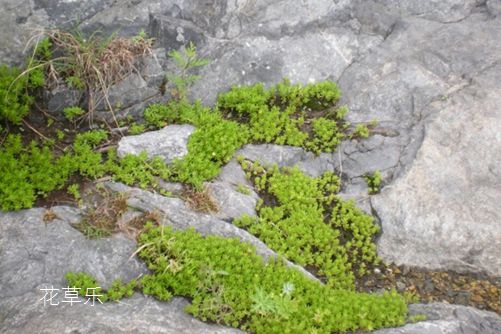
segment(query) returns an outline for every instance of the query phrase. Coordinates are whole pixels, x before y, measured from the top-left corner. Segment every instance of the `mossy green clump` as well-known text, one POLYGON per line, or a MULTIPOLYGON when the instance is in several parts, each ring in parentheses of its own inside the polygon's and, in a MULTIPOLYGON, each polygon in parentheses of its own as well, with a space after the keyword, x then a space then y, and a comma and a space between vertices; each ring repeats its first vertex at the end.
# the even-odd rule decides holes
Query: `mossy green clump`
POLYGON ((32 94, 34 90, 43 86, 45 82, 43 62, 53 56, 48 50, 50 43, 47 39, 42 39, 37 45, 33 53, 33 57, 27 59, 26 64, 22 69, 5 65, 0 65, 0 120, 5 120, 11 123, 18 125, 22 122, 23 118, 29 113, 31 107, 35 100, 32 94))
POLYGON ((158 128, 163 127, 173 122, 177 119, 178 116, 175 109, 171 106, 166 104, 155 103, 157 104, 152 104, 147 107, 144 112, 144 118, 147 123, 158 128))
POLYGON ((381 187, 382 177, 381 172, 378 170, 371 174, 366 174, 364 177, 367 183, 368 189, 369 194, 376 194, 380 192, 381 187))
POLYGON ((217 122, 204 125, 197 129, 190 137, 188 144, 188 153, 185 157, 174 161, 173 167, 177 180, 182 182, 191 184, 197 188, 201 189, 204 181, 211 179, 218 175, 221 167, 232 158, 236 150, 242 146, 247 140, 247 129, 243 126, 235 122, 219 119, 217 122))
POLYGON ((322 152, 332 152, 341 142, 345 136, 343 132, 339 128, 338 121, 320 117, 312 121, 312 128, 313 136, 311 140, 305 143, 305 147, 314 153, 319 154, 322 152))
POLYGON ((85 114, 85 111, 79 107, 67 107, 63 109, 63 113, 68 120, 70 121, 74 121, 74 119, 85 114))
POLYGON ((141 124, 133 123, 129 126, 128 133, 131 135, 138 135, 145 132, 146 130, 146 129, 145 125, 141 124))
POLYGON ((23 208, 31 207, 35 201, 37 197, 45 195, 51 191, 62 187, 73 171, 74 167, 70 157, 66 155, 56 158, 48 146, 41 146, 33 141, 26 146, 23 146, 20 135, 9 135, 0 147, 0 208, 3 210, 17 210, 23 208))
POLYGON ((133 279, 126 284, 122 282, 120 278, 113 280, 112 284, 108 290, 106 290, 106 296, 108 300, 118 301, 119 300, 126 297, 130 297, 134 294, 134 290, 137 285, 137 280, 133 279))
POLYGON ((374 223, 372 217, 364 213, 351 202, 343 200, 336 195, 340 186, 339 178, 330 171, 315 179, 302 173, 297 167, 280 169, 275 166, 267 169, 257 163, 243 161, 242 165, 260 193, 268 197, 272 196, 274 205, 258 204, 258 217, 244 216, 232 222, 238 226, 244 228, 262 240, 275 251, 302 266, 313 266, 318 270, 318 274, 326 278, 329 286, 339 289, 354 289, 354 278, 365 275, 367 267, 379 262, 372 239, 379 229, 374 223))
POLYGON ((98 297, 101 302, 112 301, 117 301, 123 298, 132 296, 137 285, 137 280, 133 279, 126 284, 119 278, 114 280, 108 290, 105 290, 100 286, 95 278, 88 274, 83 272, 68 272, 65 277, 67 281, 68 287, 78 289, 78 294, 83 297, 88 297, 88 292, 92 290, 92 294, 98 297))
POLYGON ((108 159, 106 163, 106 168, 114 181, 121 182, 129 186, 136 185, 144 189, 148 187, 157 188, 157 178, 169 179, 171 175, 171 170, 165 163, 161 157, 148 158, 147 154, 143 152, 138 155, 127 154, 123 158, 119 159, 114 151, 113 151, 108 154, 108 159))
POLYGON ((344 136, 343 129, 344 119, 343 107, 339 108, 334 107, 339 100, 341 94, 336 84, 330 81, 325 81, 304 86, 298 85, 293 85, 286 79, 268 90, 261 84, 250 86, 235 86, 229 92, 219 95, 217 103, 218 108, 228 115, 248 125, 250 133, 250 141, 257 142, 274 143, 284 145, 301 146, 318 154, 323 151, 333 151, 344 136), (308 123, 317 116, 313 113, 323 109, 325 116, 313 121, 312 131, 308 131, 308 123))
POLYGON ((357 138, 355 137, 362 138, 368 138, 370 134, 370 130, 369 129, 366 125, 362 124, 357 124, 352 134, 351 135, 352 138, 357 138))
POLYGON ((15 67, 10 68, 5 65, 0 65, 0 120, 4 119, 15 124, 20 124, 23 118, 27 115, 34 100, 34 98, 28 94, 28 88, 30 84, 30 77, 26 75, 21 75, 21 71, 15 67))
POLYGON ((332 333, 361 330, 367 330, 404 324, 407 312, 406 302, 396 292, 387 292, 383 294, 368 294, 345 290, 335 290, 305 276, 297 270, 288 267, 280 260, 265 261, 257 255, 253 246, 234 238, 230 239, 214 236, 205 237, 192 230, 174 231, 169 227, 155 227, 147 225, 145 231, 139 236, 140 256, 154 273, 145 276, 141 281, 143 293, 152 295, 161 300, 168 300, 173 296, 184 296, 191 299, 191 304, 186 307, 188 312, 201 319, 240 328, 253 333, 332 333))
POLYGON ((153 104, 145 110, 144 116, 149 126, 160 127, 175 123, 181 124, 185 123, 194 125, 197 129, 189 139, 187 156, 174 162, 173 169, 173 176, 175 180, 190 184, 199 189, 203 182, 211 179, 219 173, 220 167, 230 159, 238 148, 247 143, 269 143, 284 144, 303 147, 317 154, 334 151, 345 136, 346 125, 344 118, 347 111, 346 107, 335 107, 341 95, 335 83, 328 81, 303 86, 290 84, 289 80, 285 80, 267 90, 263 84, 248 86, 235 86, 228 92, 219 95, 216 106, 212 109, 203 107, 200 102, 190 103, 186 98, 172 100, 166 104, 153 104), (316 117, 318 112, 324 116, 316 117))
MULTIPOLYGON (((157 177, 168 179, 171 175, 171 170, 160 157, 150 159, 143 153, 138 156, 128 155, 122 158, 118 158, 115 151, 111 151, 106 154, 96 151, 96 148, 108 139, 108 133, 103 130, 94 130, 77 134, 74 141, 73 145, 63 152, 56 154, 51 146, 33 141, 27 145, 23 144, 20 135, 8 135, 6 139, 0 146, 0 209, 5 210, 16 210, 32 207, 37 198, 46 196, 51 191, 65 187, 68 179, 73 175, 79 175, 91 179, 96 179, 109 174, 113 180, 130 185, 137 185, 144 188, 157 186, 157 177)), ((74 193, 74 189, 70 187, 69 192, 74 193)))

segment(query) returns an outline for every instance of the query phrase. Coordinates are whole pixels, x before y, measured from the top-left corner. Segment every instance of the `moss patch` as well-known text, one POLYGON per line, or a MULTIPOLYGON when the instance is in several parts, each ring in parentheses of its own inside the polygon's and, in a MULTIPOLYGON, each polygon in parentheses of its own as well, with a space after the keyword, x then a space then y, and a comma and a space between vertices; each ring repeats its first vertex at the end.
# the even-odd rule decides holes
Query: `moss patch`
POLYGON ((338 177, 329 171, 316 179, 303 174, 298 168, 279 168, 275 166, 266 169, 258 163, 243 160, 242 166, 254 184, 261 197, 267 199, 267 204, 258 204, 258 217, 244 216, 232 222, 238 226, 244 228, 262 240, 271 248, 300 265, 305 266, 327 280, 328 285, 334 288, 353 289, 355 277, 363 276, 369 267, 379 262, 373 237, 379 230, 372 217, 364 213, 351 202, 342 200, 337 195, 341 183, 338 177))
POLYGON ((161 300, 168 300, 175 295, 188 297, 192 300, 186 311, 201 319, 228 325, 256 333, 328 333, 371 329, 404 324, 407 312, 405 300, 394 292, 379 294, 367 294, 344 290, 334 290, 306 277, 298 271, 287 267, 279 260, 264 261, 250 244, 243 243, 238 240, 212 236, 204 237, 192 230, 174 232, 170 227, 154 227, 150 225, 140 237, 139 242, 141 249, 139 255, 153 272, 142 279, 143 292, 154 296, 161 300))

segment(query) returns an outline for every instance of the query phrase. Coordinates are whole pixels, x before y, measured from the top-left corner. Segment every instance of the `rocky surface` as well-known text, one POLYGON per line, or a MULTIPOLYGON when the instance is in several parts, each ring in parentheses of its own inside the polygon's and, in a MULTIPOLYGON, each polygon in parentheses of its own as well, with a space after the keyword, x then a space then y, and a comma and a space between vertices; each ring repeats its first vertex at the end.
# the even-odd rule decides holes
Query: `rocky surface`
MULTIPOLYGON (((300 149, 287 147, 248 145, 238 152, 248 158, 289 166, 296 164, 313 176, 330 169, 341 173, 345 182, 344 196, 363 199, 364 208, 377 215, 383 228, 379 242, 379 253, 387 261, 433 269, 481 272, 501 276, 501 162, 501 108, 501 45, 498 41, 501 30, 501 0, 396 0, 285 1, 249 0, 200 2, 183 0, 70 1, 52 0, 1 0, 0 25, 10 28, 1 30, 0 63, 19 64, 26 43, 35 28, 54 26, 69 27, 78 22, 85 31, 118 32, 131 37, 142 28, 157 40, 154 54, 141 61, 140 70, 109 91, 112 105, 119 103, 118 116, 139 115, 149 102, 168 98, 159 94, 164 73, 173 69, 165 53, 193 40, 203 56, 211 59, 211 64, 200 71, 202 78, 192 90, 194 96, 211 105, 218 93, 233 85, 261 82, 271 86, 285 77, 303 83, 325 79, 337 80, 344 94, 342 101, 350 107, 349 121, 355 124, 376 119, 379 123, 368 140, 344 142, 338 152, 317 157, 300 149), (383 192, 368 199, 362 175, 380 169, 383 176, 383 192)), ((2 257, 0 276, 10 299, 32 293, 41 279, 57 285, 69 263, 77 270, 82 263, 65 255, 77 254, 70 245, 57 253, 50 242, 36 246, 38 239, 53 228, 53 236, 77 233, 58 223, 43 229, 25 223, 26 233, 4 221, 32 221, 26 213, 1 215, 2 251, 15 248, 7 239, 26 235, 16 246, 29 260, 20 272, 36 272, 25 287, 15 287, 21 276, 4 268, 15 265, 9 257, 2 257), (55 260, 43 260, 47 254, 53 254, 55 260)), ((226 222, 241 212, 252 213, 254 195, 246 197, 235 190, 244 181, 238 171, 230 166, 210 186, 223 209, 217 218, 188 212, 180 200, 153 198, 138 191, 130 203, 144 209, 154 208, 172 211, 171 223, 183 227, 182 218, 197 224, 217 222, 212 228, 225 235, 236 235, 226 222)), ((499 324, 489 314, 452 306, 429 306, 443 309, 437 319, 386 331, 390 333, 436 332, 440 333, 499 332, 499 324)), ((120 267, 121 260, 117 258, 105 266, 103 257, 94 274, 107 283, 110 272, 133 276, 141 271, 138 262, 128 269, 120 267)), ((48 104, 55 110, 76 99, 73 93, 63 89, 52 93, 48 104)), ((139 147, 127 149, 133 153, 144 148, 154 154, 167 141, 148 137, 139 147)), ((97 256, 96 247, 107 254, 107 245, 85 241, 85 256, 97 256)), ((138 299, 135 305, 148 305, 147 310, 165 307, 148 300, 138 299)), ((126 240, 116 237, 112 247, 130 247, 126 240)), ((187 134, 180 143, 178 152, 185 152, 187 134)), ((122 327, 130 332, 141 331, 142 327, 122 327)), ((35 313, 25 313, 17 318, 27 319, 35 313)), ((18 306, 7 314, 23 312, 18 306)), ((164 151, 157 153, 171 159, 164 151)))
MULTIPOLYGON (((63 303, 64 274, 68 271, 85 271, 95 276, 105 288, 114 279, 120 277, 126 281, 148 272, 143 264, 131 255, 135 249, 135 243, 121 235, 116 235, 110 238, 94 240, 85 238, 82 234, 70 226, 81 219, 79 210, 67 207, 54 207, 55 220, 46 221, 46 210, 41 208, 21 211, 16 213, 0 213, 0 283, 3 289, 0 304, 0 332, 5 333, 72 333, 76 331, 80 333, 135 333, 139 332, 158 333, 240 333, 240 331, 219 326, 206 324, 189 316, 183 309, 187 302, 181 298, 176 298, 169 302, 162 302, 137 294, 118 303, 84 304, 84 298, 75 304, 63 303), (60 289, 50 305, 49 301, 43 304, 45 288, 60 289)), ((410 315, 425 314, 428 320, 394 329, 384 329, 375 333, 420 333, 424 332, 443 333, 497 333, 501 327, 501 318, 497 314, 466 307, 438 303, 425 305, 410 305, 410 315)), ((273 256, 272 252, 244 232, 225 222, 183 209, 182 203, 173 203, 178 199, 170 199, 147 192, 115 184, 109 184, 110 188, 128 193, 130 206, 145 210, 163 210, 163 223, 179 228, 194 227, 203 233, 235 236, 255 244, 264 256, 273 256)))
POLYGON ((414 315, 426 315, 426 320, 412 324, 408 324, 399 328, 386 329, 374 331, 375 334, 419 334, 423 333, 446 334, 454 334, 458 333, 465 334, 474 334, 478 333, 487 334, 495 334, 501 332, 501 318, 496 314, 491 312, 481 311, 471 307, 452 305, 441 303, 433 303, 431 304, 414 304, 409 307, 409 314, 414 315))
POLYGON ((64 275, 69 271, 85 271, 92 275, 105 287, 109 286, 114 278, 122 278, 125 282, 147 272, 144 264, 135 257, 130 258, 136 249, 135 242, 117 234, 111 238, 92 240, 86 238, 69 224, 80 221, 79 210, 67 207, 53 207, 53 211, 58 217, 51 221, 44 221, 45 209, 36 209, 26 210, 16 213, 0 213, 0 285, 2 289, 0 303, 0 333, 7 333, 147 333, 237 333, 241 331, 206 324, 191 317, 182 310, 187 302, 179 298, 167 303, 158 302, 151 298, 137 295, 120 303, 108 303, 92 306, 83 299, 77 304, 63 303, 65 282, 64 275), (51 302, 58 305, 43 304, 45 288, 61 289, 51 302))
POLYGON ((51 210, 59 217, 49 222, 44 222, 43 218, 46 210, 42 208, 22 211, 18 213, 0 213, 0 278, 3 297, 19 296, 37 289, 39 285, 44 284, 61 286, 65 281, 64 276, 67 271, 87 271, 105 286, 109 285, 114 278, 121 277, 125 280, 129 280, 138 276, 146 270, 145 266, 136 259, 129 260, 129 256, 135 251, 135 243, 122 236, 117 235, 109 239, 88 240, 78 231, 69 225, 80 221, 79 210, 67 207, 55 207, 51 210))
POLYGON ((158 131, 150 131, 139 135, 122 137, 118 144, 117 153, 120 158, 128 154, 132 154, 137 155, 144 151, 148 154, 149 157, 154 157, 158 156, 163 158, 166 163, 171 163, 174 159, 183 157, 188 151, 187 145, 189 136, 192 134, 195 129, 192 125, 169 125, 158 131))
POLYGON ((497 276, 501 276, 501 210, 498 204, 501 199, 501 135, 501 85, 499 78, 501 67, 500 63, 478 74, 469 85, 446 100, 433 103, 429 107, 434 116, 425 127, 426 134, 414 161, 406 173, 373 199, 374 207, 382 221, 384 231, 379 242, 379 251, 382 256, 399 264, 404 263, 427 268, 446 268, 459 270, 484 271, 497 276))
POLYGON ((4 334, 33 333, 47 334, 54 333, 117 333, 121 334, 132 333, 175 334, 190 334, 194 333, 209 334, 234 334, 243 332, 236 329, 207 324, 195 319, 183 310, 188 301, 181 298, 175 298, 168 302, 159 302, 149 297, 141 296, 137 294, 119 303, 111 303, 97 304, 93 307, 88 304, 80 303, 72 305, 43 306, 43 302, 38 300, 43 297, 43 293, 28 293, 18 298, 9 298, 0 303, 2 307, 8 311, 6 318, 0 321, 0 329, 4 334), (16 313, 15 317, 8 316, 16 313))

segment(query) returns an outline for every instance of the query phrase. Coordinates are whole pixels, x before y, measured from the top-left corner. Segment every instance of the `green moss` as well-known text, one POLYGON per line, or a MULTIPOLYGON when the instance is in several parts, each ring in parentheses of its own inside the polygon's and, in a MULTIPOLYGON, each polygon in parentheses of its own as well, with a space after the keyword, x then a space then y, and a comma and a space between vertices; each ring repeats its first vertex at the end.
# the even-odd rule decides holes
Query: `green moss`
POLYGON ((145 132, 146 129, 144 125, 142 124, 132 123, 134 124, 131 124, 128 130, 128 133, 131 135, 138 135, 145 132))
POLYGON ((236 190, 236 191, 241 193, 245 195, 250 195, 251 193, 251 191, 246 185, 242 184, 238 184, 236 190))
POLYGON ((380 192, 382 178, 380 171, 376 171, 372 174, 366 174, 364 177, 367 183, 369 190, 369 194, 376 194, 380 192))
POLYGON ((201 102, 190 103, 186 98, 172 100, 165 104, 153 104, 145 110, 144 116, 150 126, 159 127, 174 123, 187 123, 196 126, 197 130, 190 137, 188 145, 188 154, 182 159, 176 160, 173 165, 173 174, 174 180, 190 184, 200 189, 203 182, 212 179, 219 173, 220 167, 230 159, 235 151, 246 143, 274 143, 284 145, 301 146, 317 154, 324 152, 333 152, 345 136, 346 124, 343 119, 347 111, 347 107, 334 107, 341 95, 336 83, 328 81, 303 86, 298 84, 293 85, 286 79, 267 90, 262 83, 249 86, 235 86, 228 92, 219 95, 216 106, 212 109, 202 107, 201 102), (316 112, 326 116, 319 118, 316 112))
POLYGON ((339 130, 337 121, 322 117, 312 120, 312 126, 313 136, 311 140, 306 143, 304 146, 314 153, 319 154, 322 152, 333 152, 335 149, 341 142, 345 135, 339 130))
POLYGON ((175 160, 173 164, 173 168, 176 180, 193 185, 200 190, 204 181, 211 179, 218 175, 221 166, 229 161, 233 156, 235 151, 242 146, 246 142, 248 137, 246 128, 236 122, 224 120, 219 118, 216 122, 209 122, 197 129, 190 137, 188 144, 188 154, 182 159, 175 160))
POLYGON ((137 281, 133 279, 126 284, 124 284, 120 278, 113 280, 111 287, 106 291, 106 295, 107 299, 115 301, 117 301, 123 298, 127 297, 131 297, 133 294, 137 284, 137 281))
POLYGON ((268 90, 261 84, 250 86, 235 86, 229 92, 219 95, 216 106, 225 113, 241 122, 248 124, 250 133, 250 140, 254 142, 274 143, 284 145, 301 146, 318 154, 325 151, 332 152, 344 137, 344 116, 346 108, 333 108, 341 96, 339 89, 335 83, 327 81, 302 86, 298 84, 293 85, 286 79, 268 90), (315 112, 325 115, 325 117, 318 117, 315 112), (308 123, 312 123, 310 132, 308 128, 308 123))
POLYGON ((345 289, 353 289, 355 276, 363 276, 368 266, 378 263, 375 244, 371 241, 379 229, 372 217, 363 213, 351 202, 343 200, 336 195, 339 190, 340 182, 337 176, 329 172, 317 178, 313 178, 303 174, 297 167, 280 169, 275 166, 266 170, 258 164, 244 161, 242 165, 252 178, 256 188, 260 193, 273 198, 274 205, 257 205, 258 217, 244 217, 234 220, 234 224, 247 230, 262 240, 270 247, 284 256, 302 266, 312 266, 317 268, 319 275, 326 277, 329 286, 345 289))
POLYGON ((161 300, 168 300, 174 295, 190 297, 191 303, 186 310, 200 319, 228 325, 255 333, 304 333, 308 332, 327 333, 363 330, 371 330, 377 328, 404 324, 407 309, 404 300, 396 292, 372 295, 350 291, 334 290, 306 277, 301 273, 284 265, 281 261, 272 260, 267 262, 257 255, 254 247, 237 239, 230 239, 213 236, 204 237, 192 230, 174 232, 170 227, 153 227, 149 224, 144 233, 140 235, 139 244, 141 248, 139 255, 153 272, 142 279, 141 283, 144 293, 153 295, 161 300))
POLYGON ((3 119, 15 124, 19 124, 23 118, 27 115, 34 100, 32 97, 27 94, 28 76, 20 76, 21 72, 20 70, 14 67, 10 68, 5 65, 0 65, 0 120, 3 119))
POLYGON ((167 125, 173 122, 177 117, 176 110, 168 105, 164 104, 151 104, 145 109, 144 114, 145 119, 148 124, 159 128, 167 125))
POLYGON ((16 210, 31 207, 38 196, 44 196, 51 191, 62 187, 73 170, 71 158, 67 155, 57 158, 53 154, 48 146, 41 146, 33 141, 29 145, 23 146, 20 135, 9 135, 1 146, 0 153, 0 206, 2 210, 16 210))
POLYGON ((72 121, 77 117, 82 115, 86 112, 84 110, 79 107, 67 107, 63 109, 63 112, 65 116, 68 120, 72 121))
POLYGON ((113 179, 115 181, 121 182, 127 185, 137 185, 142 188, 152 187, 157 188, 157 177, 167 179, 171 176, 171 171, 161 157, 148 158, 147 154, 144 152, 138 155, 128 154, 121 159, 116 158, 115 152, 110 152, 110 153, 107 163, 107 168, 113 179))
MULTIPOLYGON (((171 178, 171 171, 161 158, 148 159, 145 153, 138 156, 128 155, 121 159, 117 157, 116 152, 111 151, 106 155, 96 151, 97 147, 108 139, 108 134, 102 130, 96 130, 78 134, 75 139, 74 144, 64 152, 56 155, 48 144, 42 145, 33 141, 28 145, 23 145, 19 135, 9 135, 0 147, 0 209, 5 210, 16 210, 32 207, 37 198, 45 196, 51 191, 63 188, 70 176, 77 174, 92 179, 96 179, 109 174, 114 180, 130 185, 137 185, 143 188, 157 186, 157 177, 167 179, 171 178)), ((71 187, 67 190, 74 195, 76 188, 71 187)))
POLYGON ((68 272, 65 276, 68 286, 69 287, 78 289, 78 293, 83 297, 87 297, 86 295, 89 289, 95 289, 92 293, 99 296, 99 300, 102 302, 110 301, 117 301, 123 298, 132 296, 137 284, 137 280, 132 280, 125 285, 120 278, 114 280, 108 290, 105 290, 101 288, 95 278, 83 272, 68 272))
POLYGON ((357 124, 351 136, 353 138, 368 138, 370 133, 369 130, 369 129, 366 125, 362 124, 357 124))

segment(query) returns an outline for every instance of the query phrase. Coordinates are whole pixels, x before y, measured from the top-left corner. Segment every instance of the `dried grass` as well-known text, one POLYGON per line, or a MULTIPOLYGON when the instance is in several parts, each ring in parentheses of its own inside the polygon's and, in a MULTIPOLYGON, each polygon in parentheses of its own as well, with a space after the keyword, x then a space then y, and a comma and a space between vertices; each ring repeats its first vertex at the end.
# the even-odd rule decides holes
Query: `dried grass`
POLYGON ((110 87, 119 82, 135 71, 137 72, 136 61, 140 58, 151 53, 153 40, 141 37, 125 38, 114 36, 104 39, 95 33, 87 38, 78 33, 72 33, 56 29, 42 31, 39 35, 49 38, 52 44, 54 58, 45 63, 47 70, 48 86, 58 85, 62 80, 76 88, 84 90, 87 96, 88 114, 89 122, 92 123, 93 114, 97 105, 104 101, 108 109, 113 113, 113 108, 108 99, 108 91, 110 87))
POLYGON ((207 213, 217 213, 219 210, 219 206, 212 196, 208 187, 204 187, 203 191, 197 191, 196 189, 192 188, 185 189, 184 193, 183 193, 182 197, 186 202, 190 208, 196 211, 207 213))

